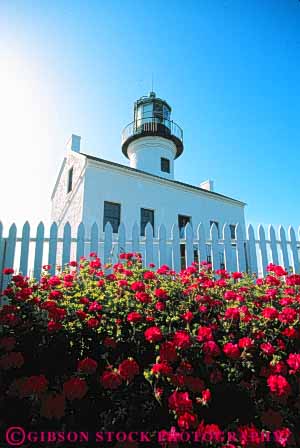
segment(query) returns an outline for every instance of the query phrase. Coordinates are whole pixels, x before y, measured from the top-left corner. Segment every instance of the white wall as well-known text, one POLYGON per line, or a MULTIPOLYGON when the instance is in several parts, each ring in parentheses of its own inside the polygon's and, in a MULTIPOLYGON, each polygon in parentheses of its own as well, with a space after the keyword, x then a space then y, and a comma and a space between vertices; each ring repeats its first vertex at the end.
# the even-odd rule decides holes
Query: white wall
POLYGON ((125 223, 128 233, 135 221, 140 225, 140 208, 146 208, 153 209, 155 218, 155 236, 157 236, 158 228, 161 223, 165 224, 169 237, 172 224, 178 222, 178 214, 192 216, 192 223, 195 230, 199 222, 203 222, 208 237, 210 226, 210 220, 218 221, 220 230, 225 222, 232 224, 241 223, 243 232, 245 236, 244 207, 240 204, 224 199, 219 198, 208 192, 194 191, 185 187, 145 175, 105 164, 89 161, 85 178, 85 186, 83 220, 88 229, 95 222, 99 223, 101 231, 103 230, 103 209, 104 201, 116 202, 121 204, 121 220, 125 223))
POLYGON ((78 154, 73 151, 67 151, 65 161, 55 189, 52 198, 52 205, 51 220, 56 222, 59 226, 59 233, 61 233, 63 225, 67 222, 69 222, 73 232, 77 232, 77 227, 80 223, 82 219, 84 190, 84 178, 83 176, 86 159, 83 155, 78 154), (71 167, 73 167, 73 174, 72 191, 67 194, 68 176, 68 172, 71 167))

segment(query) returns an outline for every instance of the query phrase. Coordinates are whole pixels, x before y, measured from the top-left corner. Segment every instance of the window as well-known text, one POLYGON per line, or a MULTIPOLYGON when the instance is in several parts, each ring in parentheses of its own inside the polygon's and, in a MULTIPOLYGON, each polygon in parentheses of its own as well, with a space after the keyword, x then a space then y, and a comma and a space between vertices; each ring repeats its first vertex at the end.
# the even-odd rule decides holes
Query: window
POLYGON ((149 223, 152 225, 153 233, 154 236, 154 210, 149 209, 141 208, 141 236, 145 236, 145 229, 147 224, 149 223))
POLYGON ((187 223, 191 222, 191 217, 189 216, 182 215, 178 215, 178 220, 179 232, 180 238, 184 238, 185 226, 186 228, 187 223))
POLYGON ((210 221, 210 229, 214 223, 215 224, 217 228, 218 234, 218 238, 220 236, 219 229, 219 223, 216 221, 210 221))
POLYGON ((163 106, 163 118, 166 120, 170 120, 170 113, 169 109, 165 106, 163 106))
POLYGON ((149 104, 144 104, 143 109, 143 118, 152 118, 153 114, 153 104, 151 103, 147 103, 149 104))
POLYGON ((67 191, 67 193, 71 192, 72 188, 73 174, 73 167, 69 169, 68 174, 67 191))
POLYGON ((104 212, 103 227, 103 231, 107 222, 111 222, 109 223, 111 224, 113 229, 113 233, 118 233, 118 229, 120 224, 120 217, 121 205, 119 204, 105 201, 104 204, 104 212))
POLYGON ((170 173, 170 160, 165 158, 161 158, 161 171, 163 172, 170 173))
POLYGON ((229 227, 230 227, 230 231, 231 239, 235 239, 236 237, 236 225, 234 224, 230 224, 229 227))

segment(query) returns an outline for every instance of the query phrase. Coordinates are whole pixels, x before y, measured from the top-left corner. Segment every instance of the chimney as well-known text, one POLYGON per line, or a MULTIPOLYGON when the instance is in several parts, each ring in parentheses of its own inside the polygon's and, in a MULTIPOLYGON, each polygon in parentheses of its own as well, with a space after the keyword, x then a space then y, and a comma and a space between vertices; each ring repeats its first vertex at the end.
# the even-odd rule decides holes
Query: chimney
POLYGON ((214 181, 209 179, 205 181, 200 184, 200 188, 210 191, 214 191, 213 182, 214 181))
POLYGON ((80 143, 81 137, 76 135, 72 134, 68 141, 67 142, 67 149, 78 153, 80 152, 80 143))

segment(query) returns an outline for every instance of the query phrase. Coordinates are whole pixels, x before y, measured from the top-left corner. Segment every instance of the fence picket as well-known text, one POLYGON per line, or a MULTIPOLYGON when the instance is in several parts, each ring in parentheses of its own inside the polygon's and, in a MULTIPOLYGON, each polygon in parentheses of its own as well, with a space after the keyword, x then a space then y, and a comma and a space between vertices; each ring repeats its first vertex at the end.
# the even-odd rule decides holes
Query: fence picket
POLYGON ((231 234, 229 226, 226 222, 223 227, 222 233, 224 250, 224 258, 225 266, 227 271, 232 272, 234 269, 232 253, 231 234))
POLYGON ((118 235, 118 255, 126 252, 126 229, 124 223, 122 223, 124 222, 120 223, 118 235))
POLYGON ((151 262, 152 264, 154 259, 153 256, 153 230, 152 225, 148 222, 145 228, 145 265, 148 267, 151 262))
POLYGON ((200 223, 197 228, 198 251, 198 255, 199 263, 200 263, 203 261, 207 262, 207 256, 206 241, 204 225, 201 223, 200 223))
POLYGON ((288 230, 288 234, 290 242, 292 259, 292 263, 293 271, 294 273, 299 274, 300 272, 300 263, 299 258, 297 245, 296 236, 294 229, 292 226, 289 226, 288 230))
POLYGON ((111 222, 107 222, 105 226, 104 233, 105 233, 104 240, 104 262, 105 264, 113 262, 112 261, 112 243, 113 229, 110 223, 111 222))
MULTIPOLYGON (((16 245, 17 229, 15 224, 13 223, 10 228, 8 238, 6 243, 6 247, 4 259, 4 268, 13 268, 14 266, 15 252, 16 245)), ((12 276, 8 275, 4 275, 3 280, 2 289, 5 289, 9 282, 12 276)))
POLYGON ((93 252, 94 252, 98 255, 99 255, 98 248, 98 226, 96 222, 94 222, 91 228, 91 234, 90 249, 90 253, 93 252))
POLYGON ((259 243, 260 254, 261 264, 262 275, 265 276, 266 274, 266 268, 268 264, 267 249, 266 242, 265 233, 264 229, 262 225, 259 225, 258 227, 259 243))
POLYGON ((28 221, 26 221, 23 227, 22 232, 21 252, 20 257, 20 265, 19 270, 22 274, 26 276, 28 272, 28 260, 29 254, 30 234, 30 226, 28 221))
POLYGON ((44 226, 43 222, 40 222, 37 228, 36 237, 35 251, 34 262, 34 278, 39 280, 41 273, 42 264, 43 258, 44 235, 44 226))
POLYGON ((249 225, 248 226, 247 233, 247 237, 248 241, 247 242, 247 246, 249 258, 249 265, 250 271, 253 275, 253 273, 258 274, 257 254, 256 249, 256 242, 255 237, 254 230, 251 224, 249 225))
POLYGON ((191 224, 188 222, 185 228, 185 243, 186 267, 189 267, 194 262, 194 258, 193 239, 194 239, 193 230, 191 224))
POLYGON ((246 272, 246 257, 244 241, 241 225, 237 223, 236 230, 236 240, 237 260, 237 267, 239 272, 246 272))
POLYGON ((286 236, 284 228, 280 224, 279 229, 279 234, 280 244, 281 248, 283 265, 286 270, 289 270, 290 265, 289 261, 287 243, 286 236))
POLYGON ((84 256, 84 244, 85 228, 83 223, 81 222, 77 230, 77 236, 76 255, 76 261, 78 262, 80 261, 80 257, 84 256))
POLYGON ((139 227, 137 223, 138 222, 135 222, 132 229, 132 252, 137 253, 138 253, 140 249, 139 248, 139 236, 140 232, 139 231, 139 227))
POLYGON ((166 228, 163 223, 159 227, 158 233, 159 239, 159 266, 161 266, 167 264, 167 252, 166 239, 167 235, 166 228))
POLYGON ((181 270, 181 263, 180 248, 180 244, 179 229, 178 224, 173 224, 171 231, 172 247, 172 269, 178 272, 181 270))
POLYGON ((3 235, 3 225, 1 221, 0 222, 0 293, 2 289, 2 280, 3 274, 2 274, 4 267, 4 260, 5 250, 6 240, 3 235))
POLYGON ((64 224, 63 237, 63 241, 62 260, 62 268, 63 268, 68 264, 70 260, 71 246, 71 227, 69 223, 70 222, 66 222, 65 226, 64 224))
POLYGON ((48 252, 48 264, 51 266, 50 271, 51 274, 54 275, 56 271, 56 267, 57 249, 57 243, 58 227, 56 223, 57 222, 53 222, 50 229, 49 254, 48 252))
POLYGON ((274 228, 271 224, 268 229, 268 237, 270 241, 270 245, 272 257, 272 263, 276 265, 280 264, 279 263, 279 260, 277 246, 277 240, 274 228))
POLYGON ((218 230, 215 223, 213 223, 210 230, 211 247, 211 251, 212 269, 216 270, 220 269, 220 264, 219 243, 218 230))

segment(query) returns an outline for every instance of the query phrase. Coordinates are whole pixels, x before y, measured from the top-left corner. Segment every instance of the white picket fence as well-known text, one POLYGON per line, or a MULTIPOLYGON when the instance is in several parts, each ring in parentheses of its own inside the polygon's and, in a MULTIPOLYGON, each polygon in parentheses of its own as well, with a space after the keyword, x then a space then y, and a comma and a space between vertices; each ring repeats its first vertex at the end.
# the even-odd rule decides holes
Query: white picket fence
MULTIPOLYGON (((16 224, 12 224, 5 238, 2 225, 0 222, 0 273, 6 267, 14 267, 17 272, 39 278, 43 264, 51 264, 51 273, 55 273, 56 265, 65 265, 71 260, 86 256, 91 252, 96 252, 104 263, 117 262, 119 253, 132 251, 142 253, 144 266, 154 263, 157 267, 166 264, 178 272, 184 267, 190 266, 193 261, 211 261, 214 270, 224 266, 227 270, 254 273, 260 276, 265 275, 268 263, 280 264, 295 273, 300 273, 300 227, 298 231, 298 241, 294 229, 289 227, 287 236, 283 226, 279 227, 277 235, 273 226, 268 226, 267 237, 263 226, 259 224, 256 236, 252 225, 248 225, 246 238, 244 238, 241 225, 237 224, 235 239, 231 238, 230 228, 226 223, 223 227, 221 240, 218 235, 218 229, 214 223, 210 230, 210 234, 206 236, 204 225, 200 223, 194 231, 190 223, 186 226, 183 239, 177 224, 173 225, 169 237, 165 225, 160 225, 157 238, 153 237, 152 225, 147 224, 145 231, 145 236, 140 236, 140 228, 136 223, 131 230, 129 239, 124 224, 120 224, 118 234, 114 234, 110 223, 106 224, 104 232, 100 233, 98 225, 94 223, 87 233, 83 223, 73 233, 69 223, 65 224, 62 235, 59 235, 57 224, 53 223, 47 236, 45 236, 45 225, 41 222, 38 226, 34 236, 31 236, 30 226, 27 221, 23 226, 21 235, 18 235, 16 224)), ((0 276, 0 289, 5 289, 8 280, 8 276, 0 276)))

